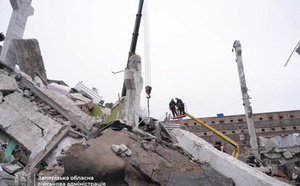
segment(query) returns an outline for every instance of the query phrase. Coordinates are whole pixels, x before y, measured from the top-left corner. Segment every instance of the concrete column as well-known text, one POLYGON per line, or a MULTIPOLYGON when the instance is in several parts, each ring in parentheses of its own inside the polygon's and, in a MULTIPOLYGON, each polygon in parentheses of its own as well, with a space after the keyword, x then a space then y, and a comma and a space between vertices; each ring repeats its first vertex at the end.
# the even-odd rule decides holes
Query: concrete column
POLYGON ((14 68, 14 66, 16 63, 16 58, 12 41, 14 39, 21 39, 23 36, 27 20, 28 17, 34 14, 34 10, 32 6, 31 5, 31 1, 33 0, 10 0, 11 5, 13 9, 13 10, 9 24, 6 34, 6 37, 4 41, 3 47, 1 52, 0 59, 8 64, 12 67, 14 68))
POLYGON ((246 84, 246 82, 244 70, 242 58, 242 51, 240 42, 237 39, 234 43, 233 48, 235 49, 236 55, 236 60, 238 68, 239 75, 241 88, 243 100, 243 106, 244 106, 247 123, 248 131, 249 131, 250 139, 251 150, 254 154, 256 158, 260 159, 260 154, 259 156, 257 141, 254 123, 252 115, 252 108, 250 104, 250 98, 247 92, 248 90, 246 84))
POLYGON ((128 68, 125 69, 125 73, 124 78, 126 89, 127 89, 125 103, 125 117, 126 123, 134 128, 138 127, 140 104, 140 97, 141 91, 143 88, 143 79, 141 75, 141 59, 139 55, 134 55, 130 57, 129 61, 128 68))

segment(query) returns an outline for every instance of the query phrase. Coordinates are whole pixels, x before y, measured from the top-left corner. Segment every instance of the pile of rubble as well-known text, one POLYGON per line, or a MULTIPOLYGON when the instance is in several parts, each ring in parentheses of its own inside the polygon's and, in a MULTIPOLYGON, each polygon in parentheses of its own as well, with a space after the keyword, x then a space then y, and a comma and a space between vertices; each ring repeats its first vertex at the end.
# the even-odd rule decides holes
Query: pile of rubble
POLYGON ((270 167, 271 172, 269 173, 273 176, 280 177, 283 179, 286 179, 291 181, 297 185, 300 185, 300 133, 295 133, 293 134, 288 134, 288 135, 272 137, 272 138, 259 137, 260 147, 260 153, 262 158, 262 162, 264 166, 270 167))
MULTIPOLYGON (((42 62, 24 60, 25 65, 19 65, 20 69, 13 68, 0 60, 0 181, 0 185, 31 185, 35 182, 47 184, 60 183, 78 183, 89 182, 100 185, 179 185, 199 182, 211 185, 234 185, 233 181, 207 166, 203 166, 187 153, 179 147, 168 131, 161 123, 152 118, 140 118, 139 126, 135 127, 130 126, 122 119, 116 120, 117 115, 124 115, 123 107, 124 101, 123 97, 117 101, 117 105, 110 105, 110 109, 93 102, 93 98, 86 93, 67 86, 47 79, 42 62)), ((39 56, 39 53, 32 56, 39 56)))

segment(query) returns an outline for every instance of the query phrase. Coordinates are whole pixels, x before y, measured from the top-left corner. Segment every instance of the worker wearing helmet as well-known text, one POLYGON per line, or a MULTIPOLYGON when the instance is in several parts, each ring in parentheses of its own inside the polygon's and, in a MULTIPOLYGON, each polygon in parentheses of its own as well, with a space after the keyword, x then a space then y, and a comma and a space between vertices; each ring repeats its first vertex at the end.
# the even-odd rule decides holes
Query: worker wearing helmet
POLYGON ((228 153, 228 151, 224 148, 226 147, 222 146, 222 144, 220 140, 216 140, 215 143, 215 148, 221 151, 222 152, 229 154, 228 153))
POLYGON ((177 98, 174 98, 177 100, 176 105, 178 108, 180 115, 184 115, 185 113, 185 111, 183 110, 185 110, 183 101, 181 99, 177 98))
POLYGON ((171 99, 171 102, 169 104, 169 109, 172 111, 173 117, 179 116, 178 115, 176 111, 176 106, 175 108, 176 104, 174 100, 175 99, 171 99))
POLYGON ((0 42, 3 41, 4 41, 5 37, 2 31, 0 34, 0 42))
POLYGON ((260 167, 260 163, 256 158, 253 153, 254 152, 250 152, 250 154, 247 158, 246 162, 249 166, 254 167, 260 167))

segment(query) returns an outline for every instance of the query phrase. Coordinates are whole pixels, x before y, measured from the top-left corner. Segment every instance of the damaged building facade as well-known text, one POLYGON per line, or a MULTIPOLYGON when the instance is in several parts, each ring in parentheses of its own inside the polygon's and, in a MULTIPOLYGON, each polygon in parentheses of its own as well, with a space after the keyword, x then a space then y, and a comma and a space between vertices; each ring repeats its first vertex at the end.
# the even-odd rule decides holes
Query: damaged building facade
MULTIPOLYGON (((274 137, 278 135, 282 135, 296 133, 300 133, 300 110, 295 110, 293 111, 272 112, 266 113, 257 113, 253 114, 253 118, 256 132, 257 136, 268 137, 274 137)), ((213 117, 209 117, 199 118, 200 120, 216 129, 232 139, 238 143, 240 147, 241 152, 240 159, 245 161, 245 157, 249 154, 249 137, 245 115, 235 115, 225 116, 222 114, 217 114, 220 116, 213 117)), ((213 144, 219 138, 210 131, 204 127, 200 125, 191 119, 184 119, 182 120, 171 121, 172 123, 176 123, 180 124, 180 128, 185 129, 193 133, 209 142, 213 144)), ((225 144, 228 149, 232 148, 229 144, 227 145, 225 144)))

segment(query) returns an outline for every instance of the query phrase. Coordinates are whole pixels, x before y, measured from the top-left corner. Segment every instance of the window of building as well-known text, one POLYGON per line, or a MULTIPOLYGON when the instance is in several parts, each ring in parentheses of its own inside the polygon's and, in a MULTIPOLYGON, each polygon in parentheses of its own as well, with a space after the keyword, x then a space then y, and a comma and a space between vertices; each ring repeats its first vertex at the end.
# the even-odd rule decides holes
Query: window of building
POLYGON ((283 119, 283 116, 279 116, 280 119, 283 119))
POLYGON ((259 120, 262 120, 262 118, 259 118, 259 120))
POLYGON ((221 132, 224 134, 226 134, 226 132, 221 132))
POLYGON ((235 131, 232 131, 232 133, 235 133, 235 131))
POLYGON ((212 123, 215 123, 215 121, 212 121, 212 123))
POLYGON ((269 119, 272 120, 273 120, 273 116, 270 116, 269 119))
POLYGON ((184 123, 185 126, 188 126, 188 123, 184 123))
POLYGON ((283 127, 282 126, 282 130, 285 130, 287 128, 283 127))
POLYGON ((293 129, 297 129, 296 125, 295 127, 294 125, 293 129))
POLYGON ((238 129, 242 129, 242 126, 238 126, 238 129))
POLYGON ((197 125, 196 121, 194 124, 195 125, 197 125))
POLYGON ((265 129, 261 129, 262 132, 265 132, 265 129))
POLYGON ((243 122, 243 119, 238 119, 239 122, 243 122))
POLYGON ((204 135, 207 135, 206 131, 205 133, 204 131, 204 135))
POLYGON ((233 120, 230 120, 230 122, 233 122, 233 120))
POLYGON ((293 118, 295 116, 291 115, 290 114, 290 118, 293 118))
POLYGON ((275 128, 272 128, 272 130, 275 130, 275 128))
POLYGON ((225 122, 222 120, 220 120, 219 123, 222 124, 225 122))
POLYGON ((241 132, 244 132, 244 130, 241 130, 241 132))

